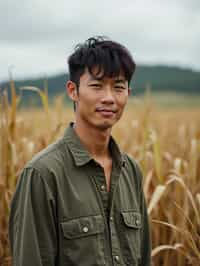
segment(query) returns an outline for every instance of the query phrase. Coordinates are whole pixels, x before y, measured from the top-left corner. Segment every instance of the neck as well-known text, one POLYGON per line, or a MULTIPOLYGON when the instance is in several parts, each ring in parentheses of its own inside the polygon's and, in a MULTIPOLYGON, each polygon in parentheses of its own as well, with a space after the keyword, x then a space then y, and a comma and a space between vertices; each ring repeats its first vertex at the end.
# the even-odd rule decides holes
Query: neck
POLYGON ((92 156, 92 157, 97 158, 102 158, 109 157, 109 151, 108 146, 111 132, 111 128, 103 130, 99 130, 96 128, 91 127, 87 126, 83 123, 79 122, 74 124, 74 129, 76 133, 79 137, 81 141, 86 148, 92 156))

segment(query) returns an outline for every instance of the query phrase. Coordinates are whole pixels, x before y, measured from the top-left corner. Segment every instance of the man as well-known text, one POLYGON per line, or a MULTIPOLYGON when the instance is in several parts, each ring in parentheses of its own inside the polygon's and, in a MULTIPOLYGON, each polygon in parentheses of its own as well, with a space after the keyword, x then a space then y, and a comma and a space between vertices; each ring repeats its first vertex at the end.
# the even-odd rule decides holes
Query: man
POLYGON ((14 266, 84 266, 139 265, 146 266, 150 265, 150 256, 151 246, 147 213, 142 186, 142 177, 141 172, 136 162, 127 155, 121 152, 111 135, 111 130, 114 124, 120 119, 130 93, 129 85, 135 69, 135 63, 126 48, 119 44, 101 37, 88 39, 84 44, 78 45, 68 61, 70 78, 66 85, 67 93, 74 103, 75 111, 75 123, 71 123, 66 130, 63 137, 36 155, 24 168, 20 176, 16 191, 12 200, 9 227, 9 233, 14 266))

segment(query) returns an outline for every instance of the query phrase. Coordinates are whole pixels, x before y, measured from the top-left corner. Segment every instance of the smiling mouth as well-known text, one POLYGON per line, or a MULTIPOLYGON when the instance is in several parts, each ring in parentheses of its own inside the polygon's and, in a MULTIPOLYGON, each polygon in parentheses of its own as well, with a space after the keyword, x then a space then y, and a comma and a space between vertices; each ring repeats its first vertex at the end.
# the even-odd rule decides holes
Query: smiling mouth
POLYGON ((118 111, 115 109, 101 108, 97 108, 96 111, 98 112, 111 113, 115 113, 118 111))
POLYGON ((103 108, 97 108, 99 109, 95 110, 103 116, 109 118, 107 117, 112 117, 116 112, 116 110, 103 108))

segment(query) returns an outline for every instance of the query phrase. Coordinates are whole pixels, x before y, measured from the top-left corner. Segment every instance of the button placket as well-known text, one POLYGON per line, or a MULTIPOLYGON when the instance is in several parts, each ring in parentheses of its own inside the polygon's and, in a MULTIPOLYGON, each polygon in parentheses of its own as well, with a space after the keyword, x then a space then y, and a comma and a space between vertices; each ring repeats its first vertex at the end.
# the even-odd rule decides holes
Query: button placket
POLYGON ((112 179, 113 181, 111 185, 112 189, 112 195, 111 193, 112 199, 110 211, 110 218, 109 216, 110 224, 110 237, 112 250, 113 260, 114 265, 119 265, 121 264, 121 260, 119 255, 120 253, 120 249, 118 243, 117 233, 114 220, 115 216, 114 215, 114 203, 115 197, 117 190, 117 178, 120 174, 120 170, 119 173, 115 168, 115 170, 112 174, 112 179))
MULTIPOLYGON (((110 196, 111 198, 110 203, 111 205, 108 212, 112 213, 113 205, 114 200, 117 187, 117 182, 120 175, 121 169, 116 169, 112 170, 111 179, 111 188, 110 193, 107 193, 106 177, 105 176, 103 171, 99 171, 95 173, 95 175, 94 182, 95 180, 97 190, 101 199, 102 206, 104 210, 104 216, 106 215, 108 204, 108 200, 110 196)), ((109 217, 110 222, 110 226, 108 226, 108 232, 110 236, 109 238, 110 246, 110 250, 113 257, 113 262, 116 262, 113 264, 115 264, 119 265, 121 260, 118 254, 120 253, 118 244, 117 233, 115 227, 113 215, 109 217)), ((107 219, 105 220, 108 221, 107 219)))

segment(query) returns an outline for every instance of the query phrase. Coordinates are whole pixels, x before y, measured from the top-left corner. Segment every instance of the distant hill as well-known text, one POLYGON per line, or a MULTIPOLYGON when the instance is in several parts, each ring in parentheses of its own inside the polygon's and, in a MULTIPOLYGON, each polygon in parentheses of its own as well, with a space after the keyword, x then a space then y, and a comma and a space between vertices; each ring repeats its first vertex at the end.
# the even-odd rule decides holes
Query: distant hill
MULTIPOLYGON (((183 93, 194 94, 200 94, 200 72, 196 72, 189 69, 183 69, 178 67, 162 66, 138 66, 135 74, 131 84, 132 89, 133 87, 132 94, 144 93, 146 86, 150 87, 153 92, 163 92, 170 91, 183 93)), ((68 79, 68 74, 61 74, 54 76, 48 77, 48 86, 49 98, 51 99, 58 94, 65 93, 65 84, 68 79)), ((17 89, 23 86, 35 86, 40 88, 44 88, 44 78, 38 78, 38 79, 17 80, 15 83, 17 89)), ((23 92, 23 96, 26 98, 27 102, 32 98, 35 93, 29 92, 23 92)), ((1 84, 0 85, 1 88, 9 88, 9 83, 8 81, 1 84)))
POLYGON ((132 84, 135 89, 136 93, 144 92, 145 87, 148 83, 153 91, 158 91, 160 92, 165 91, 169 91, 192 94, 190 93, 196 93, 200 94, 200 72, 196 72, 189 69, 183 69, 178 67, 160 66, 138 66, 132 84))

